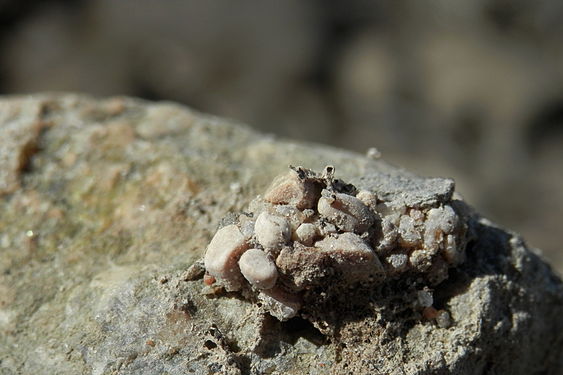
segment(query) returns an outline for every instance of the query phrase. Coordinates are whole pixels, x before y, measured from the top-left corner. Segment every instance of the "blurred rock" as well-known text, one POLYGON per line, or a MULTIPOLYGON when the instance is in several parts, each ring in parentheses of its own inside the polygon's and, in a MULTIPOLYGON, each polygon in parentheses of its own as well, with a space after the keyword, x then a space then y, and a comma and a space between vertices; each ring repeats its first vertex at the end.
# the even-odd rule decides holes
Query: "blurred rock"
MULTIPOLYGON (((1 117, 0 140, 18 124, 50 123, 35 139, 36 147, 28 156, 27 166, 13 175, 19 187, 0 198, 0 372, 10 374, 54 373, 61 374, 92 373, 246 374, 259 373, 319 374, 352 372, 357 374, 498 373, 524 374, 535 373, 556 374, 563 365, 563 284, 537 254, 529 250, 519 236, 502 230, 475 214, 469 226, 474 238, 467 250, 467 261, 451 271, 448 280, 423 293, 431 293, 433 307, 404 304, 421 299, 416 279, 401 285, 390 282, 370 296, 354 299, 354 289, 344 304, 337 300, 333 308, 349 309, 349 318, 331 322, 331 309, 326 311, 327 332, 336 332, 326 337, 300 317, 281 324, 252 303, 236 298, 207 296, 203 280, 186 281, 186 270, 200 258, 223 216, 240 211, 290 163, 317 169, 333 163, 340 178, 373 181, 408 200, 413 192, 432 200, 434 179, 422 179, 378 161, 334 148, 274 140, 215 117, 202 115, 177 105, 152 103, 123 98, 96 100, 70 94, 3 98, 2 109, 12 115, 1 117)), ((0 164, 3 171, 13 164, 0 164)))

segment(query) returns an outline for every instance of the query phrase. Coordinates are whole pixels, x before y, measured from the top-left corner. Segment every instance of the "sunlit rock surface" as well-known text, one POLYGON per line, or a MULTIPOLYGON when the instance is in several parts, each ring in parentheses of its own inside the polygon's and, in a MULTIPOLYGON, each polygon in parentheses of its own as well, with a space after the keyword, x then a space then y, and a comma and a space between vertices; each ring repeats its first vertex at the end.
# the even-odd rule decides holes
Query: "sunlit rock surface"
MULTIPOLYGON (((0 374, 77 373, 314 374, 539 373, 557 374, 561 367, 563 339, 563 288, 559 277, 517 236, 472 213, 467 226, 470 238, 463 261, 453 252, 447 280, 420 290, 418 280, 383 284, 370 293, 355 296, 353 288, 345 301, 325 301, 325 315, 313 317, 316 327, 301 315, 282 323, 265 309, 273 299, 284 300, 288 309, 297 308, 292 298, 273 289, 261 299, 263 308, 230 292, 218 291, 204 275, 200 261, 216 229, 230 225, 229 213, 238 214, 290 164, 320 170, 327 164, 335 165, 339 177, 363 189, 372 186, 385 201, 424 202, 428 208, 445 199, 452 192, 450 180, 420 178, 376 160, 327 147, 276 140, 218 118, 202 115, 173 104, 144 102, 123 98, 96 100, 71 94, 3 98, 0 111, 0 374), (346 319, 333 320, 331 313, 338 308, 350 312, 346 319)), ((397 238, 387 238, 389 245, 406 238, 405 244, 436 240, 436 235, 410 231, 421 215, 400 213, 397 238)), ((392 252, 383 262, 402 272, 414 260, 392 252)), ((435 229, 447 233, 447 223, 438 221, 435 229)), ((394 207, 375 207, 391 217, 394 207)), ((308 236, 306 227, 298 235, 308 236)), ((243 225, 240 235, 248 236, 243 225)), ((385 225, 394 225, 392 216, 385 225)))

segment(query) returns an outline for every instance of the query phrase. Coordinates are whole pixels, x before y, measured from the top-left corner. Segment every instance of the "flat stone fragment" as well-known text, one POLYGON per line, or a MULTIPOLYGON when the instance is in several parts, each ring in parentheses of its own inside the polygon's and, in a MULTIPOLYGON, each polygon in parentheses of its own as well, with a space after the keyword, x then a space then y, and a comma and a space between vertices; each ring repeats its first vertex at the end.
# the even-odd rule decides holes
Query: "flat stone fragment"
POLYGON ((455 184, 453 180, 440 178, 423 178, 407 172, 394 170, 395 171, 375 171, 372 174, 361 176, 350 181, 360 189, 368 190, 372 189, 378 192, 378 197, 388 201, 393 201, 400 202, 406 206, 417 208, 433 207, 440 203, 449 201, 452 197, 455 184))

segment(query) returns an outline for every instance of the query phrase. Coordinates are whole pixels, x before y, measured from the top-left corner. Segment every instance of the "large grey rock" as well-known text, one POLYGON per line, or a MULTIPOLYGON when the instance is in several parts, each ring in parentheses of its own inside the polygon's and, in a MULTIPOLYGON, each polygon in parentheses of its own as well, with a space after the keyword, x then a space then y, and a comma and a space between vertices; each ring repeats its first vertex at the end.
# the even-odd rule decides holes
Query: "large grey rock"
POLYGON ((434 306, 448 311, 452 319, 451 327, 424 319, 416 308, 406 308, 400 298, 416 292, 401 280, 384 285, 377 292, 381 300, 360 304, 351 297, 343 300, 341 308, 350 308, 350 318, 331 323, 334 334, 325 336, 299 317, 282 324, 255 305, 233 294, 206 297, 202 281, 185 271, 200 258, 221 220, 231 212, 239 212, 258 194, 262 194, 274 176, 284 172, 289 163, 320 170, 327 164, 336 165, 338 177, 376 188, 382 195, 425 204, 451 196, 452 183, 448 180, 420 178, 373 159, 326 147, 275 140, 217 118, 205 116, 173 104, 148 103, 124 98, 96 100, 71 94, 5 98, 0 106, 0 374, 152 373, 187 374, 325 374, 530 373, 555 374, 562 368, 563 326, 563 285, 537 253, 528 249, 522 239, 473 214, 469 223, 473 239, 468 245, 466 262, 450 272, 449 278, 434 289, 434 306))

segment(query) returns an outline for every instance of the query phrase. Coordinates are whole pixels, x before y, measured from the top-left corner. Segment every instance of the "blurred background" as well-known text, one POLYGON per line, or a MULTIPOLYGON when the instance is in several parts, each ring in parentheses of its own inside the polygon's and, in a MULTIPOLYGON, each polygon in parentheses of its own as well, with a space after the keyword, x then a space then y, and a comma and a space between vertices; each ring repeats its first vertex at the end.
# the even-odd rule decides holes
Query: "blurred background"
POLYGON ((530 246, 541 248, 561 274, 563 267, 563 1, 485 0, 454 2, 447 0, 360 1, 246 0, 239 1, 153 0, 34 0, 0 0, 0 93, 7 94, 57 90, 85 92, 97 95, 130 95, 155 100, 173 100, 200 110, 246 122, 258 130, 301 140, 319 142, 362 152, 376 146, 385 160, 423 175, 448 176, 456 178, 458 191, 481 212, 503 226, 522 232, 530 246))

